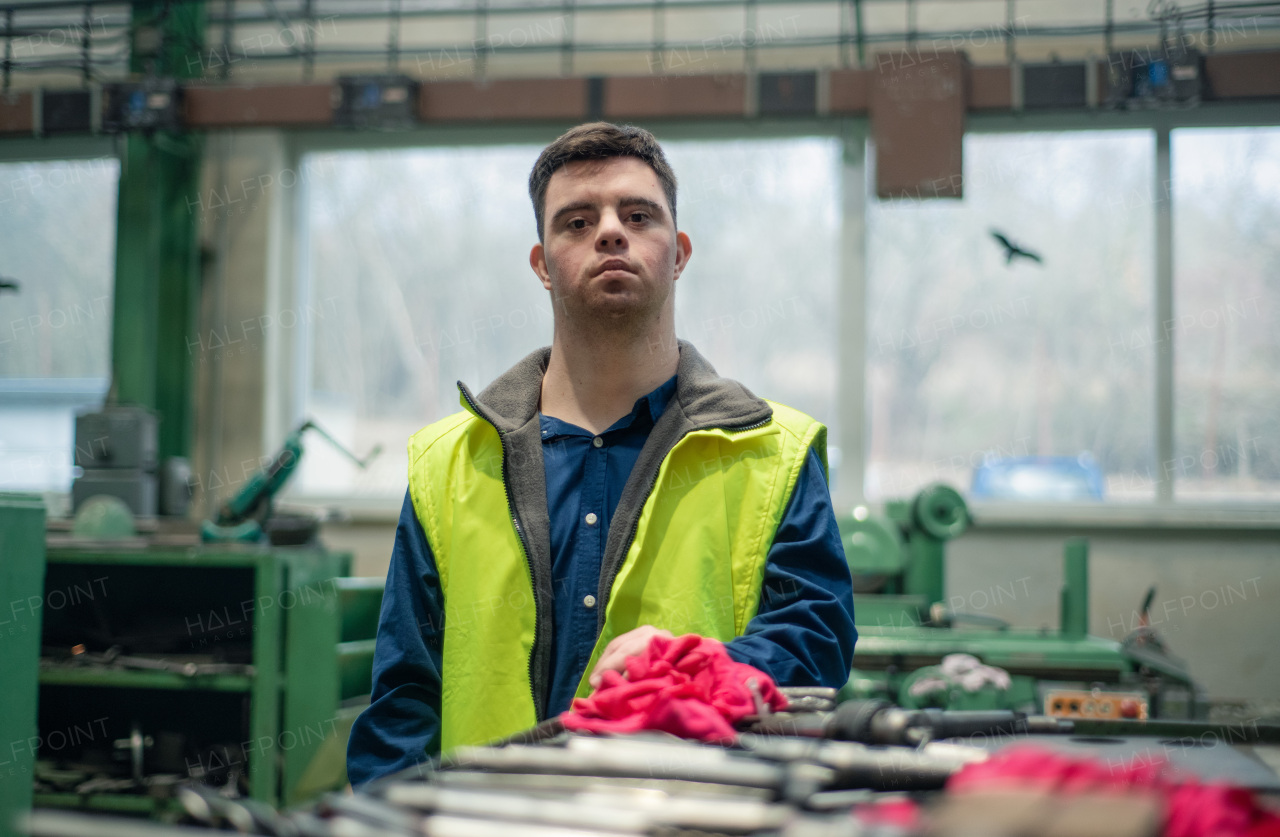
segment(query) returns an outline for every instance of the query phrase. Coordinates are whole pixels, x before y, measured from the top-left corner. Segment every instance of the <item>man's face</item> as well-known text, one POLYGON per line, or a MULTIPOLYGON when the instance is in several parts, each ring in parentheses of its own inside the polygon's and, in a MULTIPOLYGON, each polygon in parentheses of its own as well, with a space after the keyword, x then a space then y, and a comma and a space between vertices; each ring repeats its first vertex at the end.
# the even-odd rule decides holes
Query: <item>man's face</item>
POLYGON ((551 294, 557 317, 566 316, 580 327, 619 327, 629 324, 642 329, 656 320, 672 302, 673 286, 687 263, 692 250, 688 235, 676 231, 659 177, 648 164, 632 156, 570 162, 550 177, 546 193, 544 241, 531 249, 530 264, 551 294))

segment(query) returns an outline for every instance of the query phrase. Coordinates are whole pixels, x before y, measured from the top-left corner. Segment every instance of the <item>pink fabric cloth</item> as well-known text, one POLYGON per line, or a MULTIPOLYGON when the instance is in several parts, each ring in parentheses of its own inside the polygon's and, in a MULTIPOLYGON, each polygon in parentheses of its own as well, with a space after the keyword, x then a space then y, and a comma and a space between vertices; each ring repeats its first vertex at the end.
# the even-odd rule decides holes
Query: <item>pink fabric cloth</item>
POLYGON ((1080 759, 1032 746, 1022 746, 999 754, 985 762, 967 765, 949 779, 946 788, 948 793, 1016 789, 1047 792, 1065 796, 1080 793, 1114 792, 1119 793, 1144 792, 1158 795, 1165 803, 1164 837, 1280 837, 1280 816, 1259 806, 1250 790, 1219 783, 1202 783, 1197 780, 1180 776, 1168 762, 1158 757, 1117 764, 1093 759, 1080 759))
POLYGON ((748 681, 754 679, 762 699, 774 711, 785 709, 787 702, 770 677, 754 667, 731 660, 721 642, 690 633, 676 638, 654 637, 643 653, 627 658, 625 675, 614 671, 604 672, 601 686, 589 698, 577 698, 561 719, 568 730, 597 732, 633 732, 653 729, 703 741, 727 743, 735 740, 734 724, 757 711, 748 681))

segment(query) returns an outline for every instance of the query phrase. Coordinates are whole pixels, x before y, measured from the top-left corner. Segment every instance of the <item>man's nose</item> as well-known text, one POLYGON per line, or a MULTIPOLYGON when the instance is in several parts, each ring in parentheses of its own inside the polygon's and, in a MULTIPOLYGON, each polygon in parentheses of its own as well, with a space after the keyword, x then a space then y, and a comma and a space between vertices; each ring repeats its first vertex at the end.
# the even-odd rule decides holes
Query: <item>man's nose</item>
POLYGON ((598 246, 605 248, 613 248, 625 245, 626 241, 625 227, 617 213, 607 212, 602 215, 597 240, 598 246))

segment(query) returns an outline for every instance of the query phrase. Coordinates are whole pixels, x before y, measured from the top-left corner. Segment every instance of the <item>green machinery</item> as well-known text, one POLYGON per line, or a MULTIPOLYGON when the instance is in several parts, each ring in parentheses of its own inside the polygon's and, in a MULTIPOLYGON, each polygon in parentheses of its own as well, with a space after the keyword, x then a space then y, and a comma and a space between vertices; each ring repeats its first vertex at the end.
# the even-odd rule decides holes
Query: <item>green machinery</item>
POLYGON ((1199 711, 1197 687, 1181 663, 1166 653, 1154 633, 1147 628, 1120 642, 1088 635, 1088 543, 1080 538, 1066 542, 1059 629, 1015 629, 990 616, 949 611, 944 593, 946 542, 963 534, 973 520, 961 495, 948 485, 929 485, 910 501, 890 501, 880 516, 861 506, 839 522, 846 554, 854 577, 858 639, 852 675, 844 691, 845 696, 886 698, 904 706, 960 709, 1015 708, 1075 718, 1125 719, 1195 717, 1199 711), (999 668, 984 679, 985 667, 970 673, 968 680, 943 664, 950 656, 961 665, 999 668))
POLYGON ((60 522, 45 536, 42 516, 32 543, 6 545, 6 573, 19 566, 33 594, 21 601, 40 616, 28 626, 34 652, 12 668, 38 679, 38 725, 32 733, 11 736, 29 756, 24 780, 36 807, 78 808, 164 817, 174 811, 177 785, 193 778, 230 796, 247 796, 274 805, 292 805, 346 784, 345 749, 351 723, 368 701, 383 580, 350 578, 351 554, 326 551, 316 540, 316 520, 281 531, 272 515, 272 498, 297 467, 308 422, 289 436, 283 449, 222 508, 217 524, 206 521, 199 535, 184 521, 142 524, 117 497, 87 497, 69 530, 60 522))
POLYGON ((345 747, 350 725, 369 697, 373 646, 382 591, 380 579, 347 578, 351 555, 314 548, 255 545, 180 546, 129 539, 116 542, 49 536, 39 668, 39 728, 33 739, 35 806, 86 809, 161 816, 174 809, 173 790, 191 777, 231 795, 244 795, 276 805, 294 804, 345 784, 345 747))
MULTIPOLYGON (((200 531, 204 542, 257 542, 267 539, 266 527, 273 522, 275 496, 291 478, 301 460, 303 452, 302 437, 307 430, 314 430, 363 470, 382 450, 378 444, 362 459, 355 456, 315 422, 307 420, 286 437, 280 451, 234 495, 219 507, 215 521, 205 520, 200 531)), ((315 534, 305 520, 301 532, 303 542, 315 534)), ((280 518, 274 518, 277 533, 273 533, 272 540, 279 541, 280 518)))

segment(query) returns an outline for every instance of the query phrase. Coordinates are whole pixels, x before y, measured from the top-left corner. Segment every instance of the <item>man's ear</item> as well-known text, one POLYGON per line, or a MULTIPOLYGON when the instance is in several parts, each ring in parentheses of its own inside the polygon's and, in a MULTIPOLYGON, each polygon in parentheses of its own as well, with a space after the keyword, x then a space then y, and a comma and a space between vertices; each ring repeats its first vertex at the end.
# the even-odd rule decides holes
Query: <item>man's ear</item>
POLYGON ((551 291, 551 285, 545 255, 545 249, 542 243, 538 243, 532 247, 529 257, 529 263, 533 270, 538 276, 544 288, 551 291))
POLYGON ((676 255, 673 281, 678 279, 687 265, 692 253, 692 245, 691 240, 687 234, 683 232, 678 232, 676 238, 676 255))

